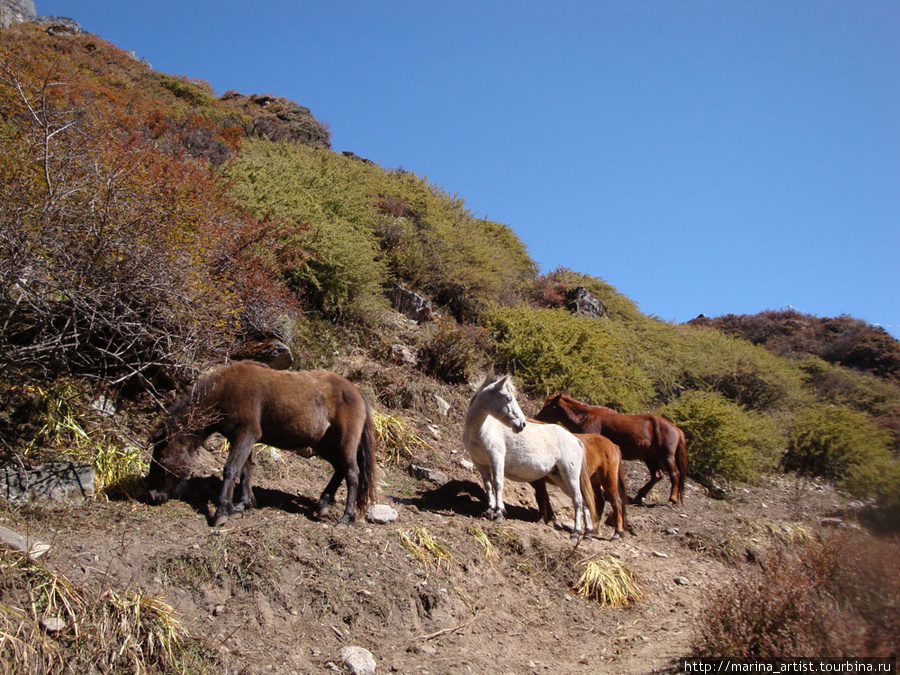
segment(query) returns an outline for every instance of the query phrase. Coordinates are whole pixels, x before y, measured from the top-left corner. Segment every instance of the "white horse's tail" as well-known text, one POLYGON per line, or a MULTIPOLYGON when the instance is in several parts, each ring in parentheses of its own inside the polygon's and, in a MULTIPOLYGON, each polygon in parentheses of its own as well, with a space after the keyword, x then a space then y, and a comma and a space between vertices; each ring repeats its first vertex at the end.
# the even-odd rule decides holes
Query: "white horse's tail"
POLYGON ((597 510, 593 487, 585 456, 582 455, 580 478, 580 487, 584 503, 586 505, 590 515, 591 523, 585 523, 585 533, 589 532, 599 525, 600 519, 600 515, 597 510))

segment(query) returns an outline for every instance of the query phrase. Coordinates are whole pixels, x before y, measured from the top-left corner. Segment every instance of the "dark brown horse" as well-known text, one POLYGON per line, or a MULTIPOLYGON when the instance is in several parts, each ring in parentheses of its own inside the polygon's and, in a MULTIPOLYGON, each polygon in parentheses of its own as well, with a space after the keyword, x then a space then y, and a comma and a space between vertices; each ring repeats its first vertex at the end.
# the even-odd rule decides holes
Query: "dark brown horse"
MULTIPOLYGON (((605 501, 609 501, 612 509, 612 522, 607 522, 616 528, 611 539, 618 539, 627 527, 626 512, 627 495, 625 487, 624 470, 619 448, 610 440, 599 434, 575 434, 584 444, 587 468, 593 490, 596 507, 595 529, 599 530, 600 521, 605 501)), ((546 486, 546 478, 531 483, 534 488, 540 514, 545 522, 549 523, 554 517, 546 486)))
POLYGON ((375 439, 374 426, 368 402, 351 382, 333 373, 322 371, 278 371, 257 363, 243 361, 225 366, 201 378, 187 395, 174 405, 152 437, 153 457, 147 480, 150 502, 159 504, 183 490, 199 445, 214 432, 222 434, 231 444, 223 472, 223 482, 214 519, 214 526, 221 526, 231 514, 252 508, 255 504, 252 491, 253 445, 261 442, 282 449, 300 451, 308 447, 334 467, 334 473, 318 502, 319 516, 327 512, 342 481, 346 480, 347 492, 346 508, 339 522, 345 524, 355 519, 357 509, 364 510, 375 497, 375 439), (241 501, 234 505, 233 492, 239 471, 241 476, 241 501))
POLYGON ((640 415, 621 414, 607 407, 585 404, 563 394, 556 394, 547 398, 536 418, 542 421, 561 424, 574 433, 600 433, 618 445, 624 460, 643 460, 650 473, 650 479, 636 494, 633 503, 640 504, 652 488, 662 477, 663 468, 671 480, 670 504, 681 504, 688 468, 685 438, 681 429, 661 416, 648 414, 640 415))

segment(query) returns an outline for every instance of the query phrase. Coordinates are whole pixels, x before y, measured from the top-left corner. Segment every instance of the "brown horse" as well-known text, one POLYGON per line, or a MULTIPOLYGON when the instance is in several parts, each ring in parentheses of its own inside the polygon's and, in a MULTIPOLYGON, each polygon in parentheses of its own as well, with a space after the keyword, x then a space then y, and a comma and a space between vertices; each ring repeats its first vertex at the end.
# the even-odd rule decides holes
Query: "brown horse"
POLYGON ((232 513, 245 511, 255 506, 252 490, 253 445, 259 443, 299 452, 308 447, 334 467, 334 474, 319 498, 317 511, 320 516, 327 512, 342 481, 346 480, 347 490, 346 508, 339 522, 345 524, 355 519, 357 509, 364 510, 375 497, 375 432, 369 404, 354 384, 338 375, 323 371, 278 371, 254 362, 239 361, 223 367, 201 378, 187 395, 174 405, 152 436, 153 454, 147 480, 150 502, 158 504, 180 493, 186 484, 198 446, 215 431, 222 434, 231 444, 223 472, 223 482, 214 519, 214 526, 221 526, 232 513), (234 505, 233 494, 238 471, 241 475, 241 501, 234 505))
MULTIPOLYGON (((624 470, 619 448, 610 440, 599 434, 575 434, 584 444, 587 468, 593 490, 596 507, 595 527, 599 530, 599 522, 606 499, 610 502, 612 510, 611 518, 615 531, 610 539, 618 539, 627 527, 626 512, 627 495, 625 487, 624 470)), ((544 521, 548 523, 553 520, 554 516, 547 492, 545 478, 532 483, 538 504, 539 511, 544 521)))
POLYGON ((688 469, 685 437, 681 429, 661 416, 648 414, 640 415, 621 414, 607 407, 585 404, 563 394, 555 394, 546 399, 537 417, 540 421, 559 423, 575 433, 601 433, 620 447, 622 458, 626 460, 643 460, 650 473, 650 479, 636 494, 633 503, 640 504, 652 488, 662 477, 663 468, 668 473, 671 483, 669 501, 672 505, 682 503, 684 487, 688 469))

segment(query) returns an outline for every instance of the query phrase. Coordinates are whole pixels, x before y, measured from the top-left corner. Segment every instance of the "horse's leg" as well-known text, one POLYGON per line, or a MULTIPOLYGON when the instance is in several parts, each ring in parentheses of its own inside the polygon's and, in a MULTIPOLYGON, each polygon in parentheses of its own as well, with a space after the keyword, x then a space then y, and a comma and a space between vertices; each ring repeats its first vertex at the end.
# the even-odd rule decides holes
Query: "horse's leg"
POLYGON ((655 458, 647 458, 644 460, 650 474, 649 480, 637 493, 631 501, 634 504, 641 505, 645 497, 659 480, 663 477, 658 462, 655 458))
POLYGON ((337 490, 347 473, 347 467, 344 458, 337 454, 323 457, 332 465, 334 472, 332 477, 321 494, 317 506, 316 512, 318 517, 323 517, 329 512, 330 506, 334 503, 337 490))
POLYGON ((493 518, 495 513, 496 499, 495 487, 490 466, 486 465, 477 465, 477 468, 482 478, 484 488, 486 496, 487 502, 485 513, 489 518, 493 518))
POLYGON ((581 492, 581 477, 580 466, 569 466, 567 461, 558 461, 555 477, 548 475, 559 488, 572 500, 575 519, 572 537, 578 537, 591 527, 591 518, 581 492))
POLYGON ((550 501, 546 485, 546 479, 543 478, 531 483, 532 487, 534 488, 536 500, 538 505, 539 514, 545 523, 551 523, 554 519, 554 514, 550 501))
POLYGON ((256 503, 252 490, 252 477, 255 464, 252 448, 241 471, 241 501, 234 505, 234 513, 241 513, 248 511, 256 507, 256 503))
MULTIPOLYGON (((607 524, 614 526, 614 533, 610 539, 619 539, 624 529, 622 513, 622 503, 618 488, 618 466, 616 466, 614 471, 606 470, 600 479, 595 473, 595 495, 602 491, 611 503, 611 513, 607 524)), ((598 501, 598 513, 601 512, 603 500, 603 497, 595 497, 598 501)))
POLYGON ((503 500, 505 456, 492 456, 490 470, 493 485, 494 505, 492 519, 499 522, 503 520, 505 516, 505 506, 503 500))
POLYGON ((347 490, 347 499, 344 513, 339 521, 339 524, 348 524, 356 519, 356 503, 359 485, 359 469, 354 456, 354 461, 348 463, 345 473, 345 478, 347 490))
POLYGON ((238 472, 242 472, 258 436, 246 432, 241 435, 229 440, 232 445, 223 470, 223 485, 218 500, 213 525, 215 527, 219 527, 227 521, 227 517, 234 512, 233 493, 238 472))
POLYGON ((667 454, 664 464, 666 471, 669 477, 671 484, 669 500, 668 499, 670 505, 677 505, 679 500, 678 488, 679 480, 679 472, 675 460, 675 452, 667 454))

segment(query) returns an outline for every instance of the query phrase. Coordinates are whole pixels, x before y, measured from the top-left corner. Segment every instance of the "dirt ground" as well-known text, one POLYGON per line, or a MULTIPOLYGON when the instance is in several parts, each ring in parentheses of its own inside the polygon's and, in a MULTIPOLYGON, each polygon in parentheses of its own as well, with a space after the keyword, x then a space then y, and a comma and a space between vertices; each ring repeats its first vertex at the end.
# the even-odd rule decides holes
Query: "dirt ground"
MULTIPOLYGON (((825 518, 845 515, 847 500, 826 485, 782 476, 716 500, 691 481, 682 507, 663 506, 669 487, 665 478, 649 496, 656 505, 627 508, 633 534, 610 542, 611 528, 602 524, 599 538, 574 542, 567 531, 539 522, 531 486, 507 483, 508 519, 498 524, 481 517, 483 495, 478 477, 460 463, 467 456, 460 440, 463 411, 457 404, 446 418, 438 412, 411 420, 433 446, 415 461, 441 471, 451 480, 444 487, 412 476, 406 463, 380 469, 379 503, 392 505, 399 513, 398 521, 382 526, 360 520, 348 527, 336 527, 340 507, 321 522, 312 518, 312 505, 331 473, 324 461, 262 450, 256 478, 258 509, 231 519, 221 531, 210 528, 210 511, 224 457, 213 438, 198 458, 189 498, 154 507, 138 501, 94 500, 61 513, 26 509, 0 512, 0 523, 53 545, 46 563, 83 587, 130 587, 161 595, 177 610, 191 636, 216 655, 211 671, 230 673, 346 673, 340 654, 345 645, 361 646, 373 652, 379 673, 664 673, 690 652, 695 624, 714 591, 751 568, 775 541, 787 543, 816 532, 825 518), (611 553, 634 572, 645 598, 624 609, 609 609, 573 593, 583 559, 611 553), (416 558, 400 536, 425 527, 446 556, 416 558), (485 532, 493 553, 475 536, 485 532)), ((647 477, 642 463, 628 462, 628 484, 631 495, 647 477)), ((560 491, 550 490, 560 522, 572 521, 572 510, 560 491)), ((533 401, 522 407, 533 415, 533 401)))

